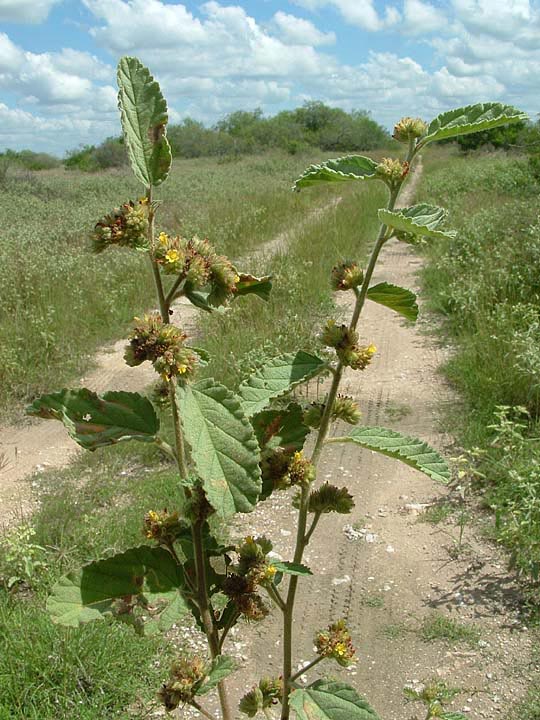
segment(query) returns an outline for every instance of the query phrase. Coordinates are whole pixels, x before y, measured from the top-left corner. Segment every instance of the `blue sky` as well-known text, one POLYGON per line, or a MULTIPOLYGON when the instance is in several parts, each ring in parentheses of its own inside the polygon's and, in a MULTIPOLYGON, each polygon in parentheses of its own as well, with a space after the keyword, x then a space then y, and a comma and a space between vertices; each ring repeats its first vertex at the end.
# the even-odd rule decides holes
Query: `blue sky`
POLYGON ((149 66, 162 85, 169 104, 171 120, 176 123, 189 116, 211 124, 230 111, 260 107, 269 115, 301 104, 307 100, 318 100, 347 109, 366 109, 387 128, 407 113, 429 119, 445 109, 490 99, 511 103, 536 116, 540 103, 540 0, 205 0, 0 0, 0 148, 30 148, 58 153, 120 133, 116 107, 115 66, 121 55, 136 55, 149 66))

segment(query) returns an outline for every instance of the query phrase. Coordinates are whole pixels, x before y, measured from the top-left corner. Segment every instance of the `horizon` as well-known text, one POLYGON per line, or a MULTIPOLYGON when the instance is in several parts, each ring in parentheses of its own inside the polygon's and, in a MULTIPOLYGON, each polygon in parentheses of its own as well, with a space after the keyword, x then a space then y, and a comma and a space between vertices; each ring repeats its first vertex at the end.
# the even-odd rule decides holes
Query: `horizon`
POLYGON ((477 102, 496 101, 512 104, 535 117, 540 79, 540 1, 511 0, 496 7, 487 0, 393 0, 240 0, 236 2, 149 0, 0 0, 0 147, 48 152, 59 157, 78 147, 97 144, 120 133, 116 96, 115 68, 120 55, 137 55, 161 84, 169 105, 171 125, 190 117, 209 126, 234 111, 261 108, 267 117, 314 100, 349 111, 355 108, 370 111, 372 118, 389 131, 402 115, 417 115, 428 121, 445 110, 477 102))

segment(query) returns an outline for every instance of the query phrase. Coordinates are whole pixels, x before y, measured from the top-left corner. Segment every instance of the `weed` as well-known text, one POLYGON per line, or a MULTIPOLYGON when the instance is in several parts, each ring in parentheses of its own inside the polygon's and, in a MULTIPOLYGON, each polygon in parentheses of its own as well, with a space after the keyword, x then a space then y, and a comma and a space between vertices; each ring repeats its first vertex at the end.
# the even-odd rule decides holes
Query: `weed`
POLYGON ((455 506, 446 500, 442 500, 428 506, 423 512, 418 515, 416 522, 421 523, 427 523, 435 525, 442 523, 448 519, 455 511, 455 506))
POLYGON ((474 647, 480 638, 480 632, 476 627, 462 623, 435 612, 423 619, 419 634, 422 640, 426 642, 440 641, 450 643, 464 643, 474 647))

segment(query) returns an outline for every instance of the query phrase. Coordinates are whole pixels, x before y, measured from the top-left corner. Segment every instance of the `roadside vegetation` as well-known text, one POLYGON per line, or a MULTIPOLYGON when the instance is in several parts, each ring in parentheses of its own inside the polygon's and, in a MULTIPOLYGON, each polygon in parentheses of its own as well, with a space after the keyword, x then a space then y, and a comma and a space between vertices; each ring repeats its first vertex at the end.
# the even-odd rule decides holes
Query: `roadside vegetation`
MULTIPOLYGON (((444 332, 453 346, 451 357, 443 370, 459 394, 459 401, 447 414, 447 425, 467 454, 470 476, 482 502, 494 519, 489 535, 508 550, 510 563, 529 584, 532 605, 536 603, 540 564, 540 259, 539 188, 534 158, 494 153, 472 155, 466 159, 449 150, 426 162, 426 171, 420 192, 436 202, 444 201, 450 210, 452 225, 460 230, 456 240, 424 248, 428 262, 424 274, 424 285, 431 307, 444 317, 444 332)), ((512 720, 540 720, 540 679, 530 690, 528 696, 508 717, 512 720)))
MULTIPOLYGON (((35 479, 35 489, 40 502, 35 514, 18 528, 6 532, 0 542, 0 641, 5 650, 0 659, 0 718, 26 718, 45 720, 146 717, 173 650, 175 636, 141 639, 131 629, 106 622, 75 630, 52 625, 44 610, 45 598, 60 576, 86 562, 107 556, 144 541, 140 520, 148 509, 173 504, 179 487, 173 465, 162 463, 156 471, 157 451, 142 444, 134 443, 108 448, 98 454, 86 453, 66 470, 44 473, 35 479)), ((273 297, 267 304, 248 297, 225 315, 203 318, 198 345, 209 349, 213 358, 205 373, 235 386, 251 370, 255 355, 283 353, 300 344, 313 349, 320 322, 332 306, 332 293, 328 279, 336 258, 358 255, 358 238, 371 237, 378 223, 377 210, 385 191, 378 186, 354 184, 344 187, 341 202, 320 215, 316 223, 309 223, 292 230, 287 251, 257 262, 258 267, 274 275, 273 297), (217 325, 223 328, 216 337, 217 325)), ((237 196, 241 169, 251 168, 244 192, 253 192, 254 178, 260 178, 260 199, 270 183, 274 193, 265 193, 264 201, 289 202, 289 217, 306 213, 307 202, 322 206, 329 202, 324 194, 290 193, 291 161, 276 156, 234 165, 237 196)), ((210 160, 206 163, 208 187, 199 179, 199 194, 192 195, 191 232, 202 226, 214 208, 216 220, 226 204, 223 193, 214 206, 206 204, 224 179, 221 166, 210 160)), ((251 234, 221 228, 224 249, 235 255, 244 254, 281 228, 286 216, 270 205, 264 231, 251 224, 251 234)), ((195 185, 195 174, 187 176, 188 163, 177 165, 175 178, 182 176, 187 187, 195 185)), ((80 239, 77 250, 82 267, 95 259, 80 239)), ((174 197, 178 181, 169 185, 167 192, 174 197)), ((124 184, 116 189, 119 194, 127 190, 124 184)), ((88 188, 83 176, 76 179, 88 188)), ((245 212, 256 212, 246 204, 245 212)), ((128 272, 127 284, 134 283, 128 272)), ((244 216, 247 229, 251 222, 244 216)))
MULTIPOLYGON (((39 392, 52 387, 59 387, 83 373, 94 350, 100 345, 124 333, 134 315, 154 305, 153 285, 146 271, 147 258, 121 250, 113 259, 90 253, 89 232, 103 213, 103 208, 117 206, 128 197, 136 197, 141 189, 126 169, 96 176, 54 170, 44 174, 25 173, 8 176, 0 197, 0 212, 3 218, 3 232, 0 244, 0 286, 3 292, 0 312, 0 342, 3 352, 3 361, 0 367, 0 418, 14 402, 20 407, 39 392)), ((270 153, 260 157, 245 157, 233 163, 220 164, 214 159, 177 161, 170 179, 160 195, 166 202, 160 219, 166 229, 180 227, 185 236, 197 234, 207 236, 220 252, 238 258, 304 218, 311 208, 324 203, 325 191, 297 194, 290 192, 291 179, 309 162, 318 160, 316 155, 292 157, 282 153, 270 153)))

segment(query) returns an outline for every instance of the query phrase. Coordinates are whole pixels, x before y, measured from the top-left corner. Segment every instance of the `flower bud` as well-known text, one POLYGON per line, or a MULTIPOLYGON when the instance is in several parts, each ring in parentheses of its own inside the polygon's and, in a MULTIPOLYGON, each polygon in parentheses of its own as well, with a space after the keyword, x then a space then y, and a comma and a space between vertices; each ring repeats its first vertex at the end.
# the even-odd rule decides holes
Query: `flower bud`
POLYGON ((156 540, 160 544, 171 544, 187 526, 187 525, 180 520, 177 512, 169 513, 165 508, 161 513, 150 510, 144 517, 144 533, 147 538, 156 540))
POLYGON ((303 423, 307 426, 315 429, 319 428, 322 417, 325 407, 324 403, 311 403, 304 412, 303 417, 303 423))
POLYGON ((344 291, 356 288, 362 284, 364 275, 362 269, 358 266, 356 262, 350 261, 344 261, 333 268, 331 276, 331 285, 333 290, 340 291, 344 291))
POLYGON ((241 698, 238 709, 249 717, 255 717, 259 711, 263 710, 264 697, 259 687, 255 687, 241 698))
POLYGON ((97 223, 92 236, 93 248, 96 253, 101 253, 108 245, 115 245, 145 250, 148 246, 148 207, 145 198, 135 203, 131 201, 123 204, 120 208, 116 208, 97 223))
POLYGON ((358 335, 355 330, 350 329, 347 325, 337 325, 333 319, 327 321, 327 322, 320 337, 322 343, 327 346, 335 348, 337 350, 343 350, 354 347, 358 340, 358 335))
POLYGON ((353 398, 348 396, 338 395, 335 401, 332 413, 332 419, 335 420, 339 419, 349 424, 353 425, 357 424, 360 419, 361 415, 357 402, 353 398))
POLYGON ((344 365, 350 367, 355 370, 364 370, 370 363, 372 358, 376 352, 376 348, 372 343, 371 345, 364 347, 355 346, 344 350, 338 350, 337 352, 338 356, 344 365))
POLYGON ((180 329, 170 324, 164 324, 159 314, 146 315, 142 321, 137 318, 138 323, 129 337, 130 343, 125 350, 124 359, 129 366, 136 366, 147 360, 151 362, 164 381, 170 381, 172 377, 179 377, 185 380, 193 374, 196 363, 196 355, 183 344, 186 336, 180 329))
POLYGON ((308 508, 309 512, 321 514, 333 512, 341 514, 349 514, 352 510, 355 504, 352 496, 346 487, 340 489, 336 486, 325 483, 319 488, 310 493, 308 508))
POLYGON ((304 456, 302 451, 295 453, 291 462, 288 473, 290 486, 308 486, 315 478, 315 466, 304 456))
POLYGON ((171 711, 177 708, 180 703, 190 703, 194 698, 198 689, 206 676, 209 668, 202 658, 198 657, 191 658, 182 658, 174 662, 171 668, 169 680, 163 685, 158 694, 159 698, 167 710, 171 711))
POLYGON ((355 650, 353 646, 351 637, 344 619, 330 625, 327 631, 320 631, 315 638, 315 643, 318 654, 322 657, 335 659, 340 666, 347 667, 355 661, 355 650))
POLYGON ((409 163, 398 159, 383 158, 377 167, 375 172, 377 177, 384 181, 390 188, 395 188, 405 178, 409 171, 409 163))
POLYGON ((251 570, 257 569, 266 564, 266 556, 272 549, 272 543, 265 536, 254 538, 249 535, 237 549, 239 557, 238 572, 242 575, 247 575, 251 570))
POLYGON ((404 117, 395 125, 394 129, 393 138, 400 142, 406 143, 411 140, 419 138, 423 136, 427 130, 428 126, 424 121, 419 118, 404 117))

